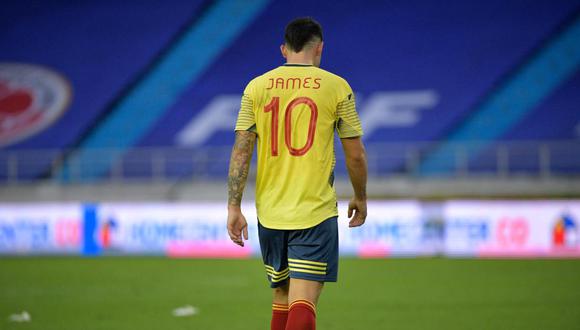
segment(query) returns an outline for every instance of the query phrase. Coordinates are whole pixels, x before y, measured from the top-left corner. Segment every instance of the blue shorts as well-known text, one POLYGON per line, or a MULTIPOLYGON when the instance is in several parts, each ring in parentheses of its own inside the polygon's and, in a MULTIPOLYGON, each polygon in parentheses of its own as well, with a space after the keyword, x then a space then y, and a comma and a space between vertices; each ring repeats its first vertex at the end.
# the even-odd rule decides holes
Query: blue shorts
POLYGON ((338 270, 338 230, 337 217, 332 217, 313 227, 300 230, 281 230, 265 228, 258 222, 258 228, 260 245, 263 261, 265 265, 268 280, 272 288, 285 285, 289 278, 295 278, 323 282, 336 282, 338 270))

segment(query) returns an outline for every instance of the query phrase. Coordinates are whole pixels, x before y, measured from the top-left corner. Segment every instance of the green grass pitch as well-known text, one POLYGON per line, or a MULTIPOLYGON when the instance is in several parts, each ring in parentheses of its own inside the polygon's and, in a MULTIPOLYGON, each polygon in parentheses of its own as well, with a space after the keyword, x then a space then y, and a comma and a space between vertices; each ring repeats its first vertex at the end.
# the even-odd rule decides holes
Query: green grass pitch
MULTIPOLYGON (((89 259, 66 257, 0 258, 0 329, 84 330, 99 329, 113 330, 180 329, 226 330, 241 329, 269 329, 270 294, 260 260, 204 260, 114 257, 89 259), (171 314, 173 308, 191 304, 199 309, 198 315, 178 318, 171 314), (8 315, 27 310, 33 319, 29 324, 8 322, 8 315)), ((327 284, 318 308, 318 329, 442 329, 446 330, 463 329, 580 329, 580 260, 484 260, 420 258, 372 260, 341 259, 339 284, 327 284)))

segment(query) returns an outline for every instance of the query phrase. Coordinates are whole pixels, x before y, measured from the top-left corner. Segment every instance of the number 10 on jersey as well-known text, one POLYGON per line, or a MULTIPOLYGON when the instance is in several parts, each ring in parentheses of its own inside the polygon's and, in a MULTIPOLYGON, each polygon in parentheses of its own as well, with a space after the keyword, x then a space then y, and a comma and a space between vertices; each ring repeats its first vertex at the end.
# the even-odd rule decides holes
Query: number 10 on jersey
MULTIPOLYGON (((285 144, 288 149, 290 154, 294 156, 303 156, 309 151, 313 144, 315 134, 318 111, 316 103, 311 99, 307 97, 299 97, 292 100, 285 109, 284 120, 284 136, 285 144), (292 112, 296 106, 302 104, 307 105, 311 113, 308 129, 307 139, 305 145, 300 148, 296 148, 292 146, 292 112)), ((271 121, 271 128, 270 132, 271 136, 271 152, 272 156, 279 156, 278 135, 279 124, 280 98, 278 97, 273 97, 269 104, 264 107, 264 113, 272 112, 271 121)))

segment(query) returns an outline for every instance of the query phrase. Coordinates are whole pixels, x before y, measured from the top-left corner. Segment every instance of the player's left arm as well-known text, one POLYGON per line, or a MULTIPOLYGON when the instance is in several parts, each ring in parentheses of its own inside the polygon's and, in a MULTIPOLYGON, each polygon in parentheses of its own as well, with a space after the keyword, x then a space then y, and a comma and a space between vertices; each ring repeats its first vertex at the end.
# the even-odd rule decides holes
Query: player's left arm
POLYGON ((350 86, 345 82, 346 97, 342 101, 338 103, 336 111, 337 119, 336 128, 342 143, 347 167, 349 175, 354 191, 354 196, 349 203, 348 212, 348 217, 350 218, 349 227, 357 227, 364 224, 367 216, 367 198, 366 194, 367 170, 366 152, 361 138, 363 134, 362 126, 356 109, 355 98, 350 86))
POLYGON ((231 154, 228 178, 228 211, 227 228, 229 236, 233 242, 243 247, 244 241, 248 239, 248 232, 246 220, 241 211, 241 202, 249 171, 252 156, 256 138, 256 133, 249 131, 235 131, 235 143, 231 154))

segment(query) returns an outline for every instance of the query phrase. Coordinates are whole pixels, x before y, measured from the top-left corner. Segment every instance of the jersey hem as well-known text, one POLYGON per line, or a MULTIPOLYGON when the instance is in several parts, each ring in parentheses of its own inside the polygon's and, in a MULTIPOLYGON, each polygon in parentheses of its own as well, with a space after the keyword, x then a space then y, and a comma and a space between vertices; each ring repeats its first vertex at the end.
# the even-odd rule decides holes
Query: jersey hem
POLYGON ((259 219, 258 220, 259 223, 264 227, 268 229, 281 230, 300 230, 312 228, 329 219, 334 217, 338 217, 338 212, 334 212, 333 214, 325 217, 313 223, 302 226, 295 226, 291 225, 285 226, 286 225, 276 226, 269 226, 259 219))

